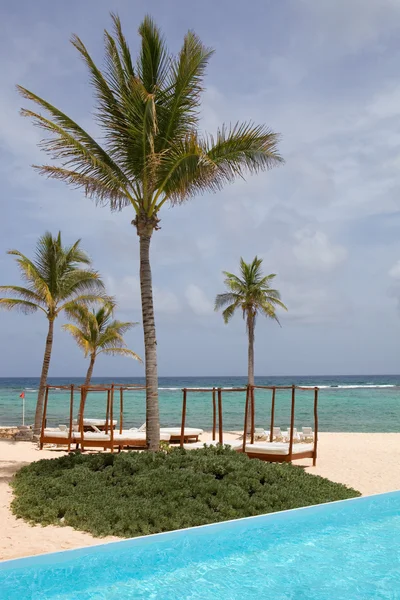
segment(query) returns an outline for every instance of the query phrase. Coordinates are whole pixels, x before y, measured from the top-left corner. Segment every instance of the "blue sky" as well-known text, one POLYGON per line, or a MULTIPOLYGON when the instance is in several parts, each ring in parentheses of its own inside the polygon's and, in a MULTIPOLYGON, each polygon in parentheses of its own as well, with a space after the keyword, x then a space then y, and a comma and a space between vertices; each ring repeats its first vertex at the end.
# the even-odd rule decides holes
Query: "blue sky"
MULTIPOLYGON (((400 73, 400 3, 396 0, 338 0, 329 3, 316 0, 254 0, 250 4, 227 1, 106 1, 96 0, 60 2, 22 0, 0 6, 2 74, 0 101, 0 156, 2 217, 0 225, 0 279, 3 284, 19 283, 17 271, 6 249, 17 248, 29 256, 40 233, 61 229, 66 243, 80 238, 120 305, 119 317, 141 321, 138 282, 138 242, 129 208, 112 215, 61 183, 47 181, 34 172, 29 165, 47 160, 37 147, 41 133, 17 113, 26 104, 15 92, 17 82, 47 99, 95 133, 91 112, 93 103, 85 69, 69 40, 72 33, 78 34, 101 65, 103 29, 110 27, 109 10, 118 11, 133 51, 138 46, 137 27, 147 11, 164 30, 171 51, 176 52, 187 29, 194 29, 206 44, 216 49, 208 71, 202 111, 202 128, 212 133, 222 123, 249 119, 266 124, 282 134, 281 149, 286 165, 227 187, 223 192, 194 198, 183 206, 162 211, 162 229, 154 235, 152 254, 160 375, 245 374, 247 353, 244 323, 239 315, 227 327, 213 310, 214 295, 223 290, 222 270, 237 271, 239 257, 263 256, 265 271, 277 273, 276 283, 290 312, 281 316, 282 327, 260 319, 256 331, 256 374, 370 374, 399 372, 400 238, 400 73)), ((34 317, 2 312, 0 316, 0 376, 39 376, 47 322, 39 315, 34 317)), ((87 369, 81 353, 61 329, 62 320, 57 323, 51 376, 79 376, 87 369)), ((100 359, 95 375, 143 375, 143 367, 127 359, 100 359)), ((143 354, 142 332, 139 326, 126 337, 131 348, 143 354)))

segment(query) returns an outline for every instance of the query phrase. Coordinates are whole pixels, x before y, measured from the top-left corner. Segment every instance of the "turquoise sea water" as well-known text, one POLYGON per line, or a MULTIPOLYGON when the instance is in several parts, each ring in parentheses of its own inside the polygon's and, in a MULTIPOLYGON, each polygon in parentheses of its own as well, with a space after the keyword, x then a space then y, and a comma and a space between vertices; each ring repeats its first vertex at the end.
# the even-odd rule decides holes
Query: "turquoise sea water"
POLYGON ((8 600, 183 600, 228 600, 272 598, 282 600, 394 600, 400 598, 400 492, 380 495, 256 517, 88 548, 0 563, 0 597, 8 600))
MULTIPOLYGON (((400 432, 400 375, 374 376, 345 376, 261 377, 257 377, 255 382, 261 385, 290 385, 319 386, 319 431, 400 432)), ((162 426, 175 426, 180 424, 182 401, 181 388, 242 386, 246 384, 246 377, 162 377, 159 381, 160 414, 162 426)), ((25 392, 26 423, 32 423, 37 395, 38 378, 0 378, 0 425, 13 425, 22 423, 22 401, 18 394, 25 392)), ((198 426, 204 429, 212 429, 211 393, 193 394, 188 395, 187 425, 198 426)), ((223 397, 223 425, 225 431, 243 428, 245 396, 240 393, 226 393, 223 397)), ((145 421, 145 402, 144 391, 124 393, 124 426, 139 426, 145 421)), ((64 391, 53 391, 49 398, 49 425, 67 424, 69 408, 69 393, 64 391)), ((296 426, 301 427, 313 424, 313 390, 300 392, 296 395, 296 426)), ((256 390, 256 426, 269 428, 270 410, 270 392, 256 390)), ((289 424, 290 412, 290 392, 280 392, 277 398, 275 425, 286 428, 289 424)), ((105 394, 99 393, 89 396, 85 416, 105 418, 105 394)), ((113 378, 94 378, 92 383, 143 383, 143 379, 113 378)), ((51 378, 48 382, 54 385, 79 384, 84 380, 77 378, 51 378)), ((119 405, 116 397, 114 415, 119 416, 119 405)), ((79 400, 76 394, 75 409, 76 414, 79 400)))

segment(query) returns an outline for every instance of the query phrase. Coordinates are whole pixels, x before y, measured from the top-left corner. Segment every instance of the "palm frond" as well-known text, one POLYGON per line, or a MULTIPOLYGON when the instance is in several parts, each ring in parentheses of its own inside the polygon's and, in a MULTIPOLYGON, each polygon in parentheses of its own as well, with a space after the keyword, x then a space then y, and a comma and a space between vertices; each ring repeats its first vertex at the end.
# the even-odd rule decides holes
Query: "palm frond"
POLYGON ((15 309, 25 314, 30 314, 43 309, 35 303, 20 299, 6 298, 0 298, 0 309, 11 310, 15 309))
POLYGON ((279 136, 263 125, 256 126, 252 123, 244 122, 229 127, 225 126, 218 130, 216 137, 209 135, 205 145, 205 151, 208 157, 217 166, 217 177, 218 185, 231 182, 237 177, 244 178, 245 173, 254 173, 271 168, 284 161, 277 151, 279 136))
POLYGON ((85 357, 87 357, 91 351, 91 346, 90 341, 87 337, 86 333, 76 326, 72 324, 64 324, 62 327, 63 330, 68 332, 74 339, 78 346, 84 353, 85 357))
POLYGON ((11 285, 6 285, 4 286, 0 286, 0 292, 5 292, 9 294, 14 294, 20 299, 24 300, 31 303, 37 304, 41 310, 45 311, 45 303, 42 296, 31 290, 23 287, 11 285))
POLYGON ((159 28, 149 16, 145 17, 138 30, 141 41, 137 62, 134 62, 118 16, 112 13, 113 33, 105 32, 105 68, 99 69, 80 38, 74 35, 72 42, 87 66, 91 83, 95 93, 95 118, 102 128, 103 140, 100 144, 72 119, 45 100, 23 87, 18 87, 21 94, 45 111, 47 116, 24 108, 22 114, 32 119, 47 134, 40 147, 61 164, 47 164, 35 167, 42 174, 82 189, 86 195, 101 204, 109 204, 111 210, 119 210, 131 203, 137 213, 141 212, 152 218, 168 200, 173 205, 185 201, 193 195, 210 191, 217 191, 236 178, 268 169, 282 162, 277 147, 279 136, 266 127, 247 122, 221 127, 215 135, 202 136, 198 130, 204 75, 212 50, 204 46, 195 33, 188 31, 178 56, 171 56, 159 28))
POLYGON ((227 304, 231 304, 237 301, 237 297, 234 293, 230 292, 226 292, 226 293, 219 294, 216 296, 214 310, 217 311, 227 305, 227 304))
MULTIPOLYGON (((66 172, 58 171, 53 171, 47 165, 34 167, 47 176, 65 180, 70 183, 70 172, 73 171, 80 175, 87 176, 97 180, 101 185, 112 188, 113 194, 110 203, 111 210, 119 210, 130 203, 135 204, 132 194, 133 190, 130 182, 118 165, 114 162, 109 154, 84 130, 70 118, 46 101, 21 86, 17 86, 20 93, 26 98, 34 102, 49 112, 53 120, 48 119, 40 114, 27 109, 22 109, 21 114, 26 117, 30 117, 38 127, 44 130, 49 135, 41 141, 41 146, 53 159, 60 160, 66 172), (116 194, 116 190, 120 190, 120 195, 116 194), (118 201, 114 201, 117 196, 118 201)), ((104 198, 95 196, 98 202, 103 202, 104 198)))
POLYGON ((89 293, 85 294, 80 294, 75 296, 57 308, 57 312, 58 314, 63 311, 64 311, 68 314, 75 309, 76 305, 82 304, 83 306, 88 307, 98 303, 102 303, 106 304, 109 302, 109 298, 105 293, 103 297, 100 293, 89 293))
POLYGON ((34 262, 17 250, 10 250, 6 253, 17 257, 16 259, 19 269, 21 278, 28 283, 33 292, 36 293, 43 298, 43 301, 48 305, 51 301, 51 294, 48 283, 45 279, 46 273, 42 273, 34 262))
POLYGON ((227 324, 233 316, 235 312, 239 305, 237 304, 239 303, 234 303, 230 305, 222 312, 222 315, 225 323, 227 324))
POLYGON ((169 61, 169 56, 165 41, 159 29, 155 24, 151 17, 147 15, 144 19, 139 28, 139 34, 141 38, 141 47, 136 67, 138 75, 148 93, 153 94, 163 87, 165 79, 168 73, 169 61))
POLYGON ((121 22, 119 16, 115 13, 111 13, 111 17, 113 21, 114 29, 117 39, 122 59, 123 66, 127 77, 130 78, 134 78, 135 74, 133 66, 133 63, 130 51, 122 30, 121 22))
POLYGON ((124 348, 111 347, 109 348, 105 348, 99 351, 98 354, 102 353, 113 356, 124 356, 132 358, 139 361, 141 363, 143 363, 142 359, 136 353, 131 350, 124 348))
POLYGON ((93 301, 108 301, 109 297, 104 292, 105 287, 99 273, 95 271, 78 269, 80 270, 73 270, 65 274, 62 280, 62 297, 60 294, 60 299, 72 297, 74 299, 83 294, 96 298, 98 299, 93 301))
POLYGON ((189 133, 193 132, 199 121, 199 114, 201 94, 203 90, 203 81, 206 67, 213 50, 204 46, 199 38, 192 32, 188 32, 185 37, 183 45, 178 58, 172 61, 167 83, 167 88, 164 92, 162 110, 160 110, 159 126, 160 130, 160 144, 156 151, 161 152, 166 149, 172 140, 184 139, 189 133))
POLYGON ((101 352, 113 353, 117 354, 119 350, 129 352, 140 360, 134 352, 127 349, 126 344, 123 338, 123 334, 136 325, 137 323, 112 320, 113 311, 115 307, 115 303, 112 299, 110 302, 106 302, 96 310, 90 310, 87 304, 75 301, 64 307, 65 313, 74 324, 70 324, 64 327, 76 340, 78 344, 84 351, 86 356, 89 354, 97 355, 101 352))
POLYGON ((215 305, 215 310, 228 306, 222 314, 226 323, 232 317, 236 309, 240 307, 247 324, 247 329, 249 326, 249 318, 255 322, 258 313, 275 320, 280 324, 276 312, 276 306, 286 310, 287 308, 281 299, 279 291, 270 287, 270 282, 276 277, 275 273, 264 276, 262 272, 262 259, 256 256, 251 263, 246 263, 242 257, 240 260, 240 276, 224 271, 223 273, 225 277, 224 283, 228 291, 222 294, 217 295, 215 305))

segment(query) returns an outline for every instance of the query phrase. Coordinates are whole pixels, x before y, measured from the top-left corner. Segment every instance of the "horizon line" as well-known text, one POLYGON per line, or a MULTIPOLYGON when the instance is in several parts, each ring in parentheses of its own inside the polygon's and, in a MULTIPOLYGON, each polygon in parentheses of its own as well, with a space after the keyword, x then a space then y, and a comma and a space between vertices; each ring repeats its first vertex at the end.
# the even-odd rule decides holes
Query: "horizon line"
MULTIPOLYGON (((342 374, 309 374, 269 375, 255 375, 255 378, 264 377, 262 378, 296 377, 300 378, 309 377, 394 377, 400 377, 400 373, 376 373, 368 374, 364 373, 342 374)), ((158 375, 159 378, 181 379, 186 378, 206 378, 210 379, 215 378, 247 378, 247 375, 158 375)), ((145 379, 144 375, 140 376, 124 375, 105 375, 101 376, 93 376, 92 379, 116 379, 120 378, 129 379, 145 379)), ((40 379, 41 376, 21 375, 19 376, 0 376, 0 379, 40 379)), ((48 379, 78 379, 85 378, 85 374, 82 375, 48 376, 48 379)))

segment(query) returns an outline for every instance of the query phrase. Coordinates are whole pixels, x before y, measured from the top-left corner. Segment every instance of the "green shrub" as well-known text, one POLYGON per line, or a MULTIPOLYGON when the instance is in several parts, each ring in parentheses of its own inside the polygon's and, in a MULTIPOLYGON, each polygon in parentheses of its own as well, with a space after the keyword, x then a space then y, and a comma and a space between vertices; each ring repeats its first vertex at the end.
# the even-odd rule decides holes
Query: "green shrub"
POLYGON ((42 460, 22 468, 16 475, 12 483, 15 496, 12 505, 14 514, 33 523, 69 525, 97 536, 114 535, 124 537, 131 537, 233 519, 349 498, 358 496, 359 492, 340 484, 307 473, 301 468, 287 464, 265 463, 228 449, 216 447, 189 451, 174 448, 171 452, 147 453, 128 452, 119 454, 74 454, 50 460, 42 460))

